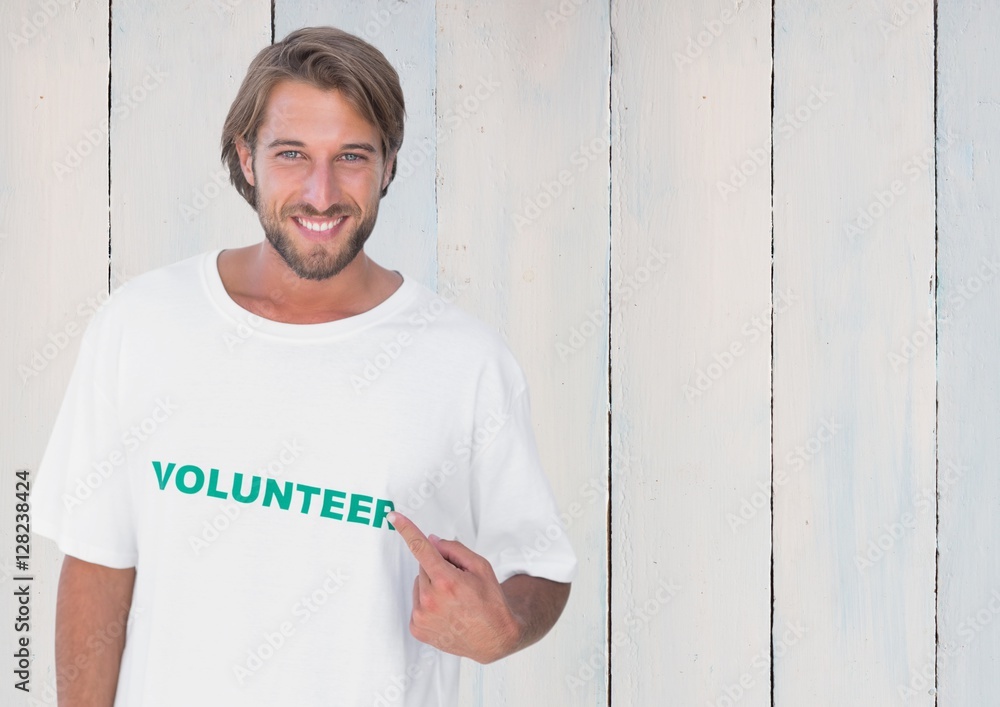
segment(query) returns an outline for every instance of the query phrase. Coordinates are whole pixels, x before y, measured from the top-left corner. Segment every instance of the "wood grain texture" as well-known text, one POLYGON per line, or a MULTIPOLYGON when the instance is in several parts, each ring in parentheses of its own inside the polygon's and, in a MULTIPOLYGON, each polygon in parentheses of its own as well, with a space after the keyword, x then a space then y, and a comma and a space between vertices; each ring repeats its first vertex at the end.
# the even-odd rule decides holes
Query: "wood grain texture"
MULTIPOLYGON (((926 317, 933 303, 934 243, 933 167, 914 163, 934 145, 932 4, 912 3, 915 12, 893 25, 894 7, 889 1, 856 5, 780 2, 775 7, 774 291, 794 293, 797 299, 774 319, 774 463, 788 478, 774 493, 774 693, 776 705, 901 705, 899 687, 907 682, 911 667, 933 658, 935 537, 934 488, 935 373, 932 346, 902 365, 892 357, 926 317)), ((924 689, 905 704, 932 705, 935 698, 924 689)))
POLYGON ((605 669, 607 533, 606 522, 607 439, 608 145, 609 23, 605 3, 572 4, 573 12, 558 22, 546 13, 550 5, 524 1, 503 3, 453 2, 437 4, 437 122, 446 135, 437 145, 439 283, 457 283, 459 305, 501 330, 527 374, 539 450, 580 560, 580 570, 562 620, 544 641, 501 663, 483 668, 465 665, 461 701, 462 705, 607 705, 605 669), (595 663, 578 677, 582 664, 595 663))
POLYGON ((0 704, 20 707, 32 704, 55 704, 54 652, 51 638, 54 628, 55 588, 62 556, 51 541, 31 535, 29 572, 16 572, 13 564, 15 519, 15 470, 28 468, 34 475, 54 423, 76 357, 83 329, 108 291, 108 198, 107 175, 108 3, 31 2, 18 0, 0 5, 0 25, 4 28, 0 59, 4 90, 0 111, 0 247, 0 289, 3 303, 2 386, 4 393, 0 455, 0 547, 0 612, 4 618, 0 641, 4 656, 14 656, 18 636, 12 628, 17 609, 13 576, 31 575, 31 696, 13 688, 13 658, 7 658, 7 677, 0 686, 0 704))
POLYGON ((618 2, 613 5, 612 292, 612 704, 641 705, 771 704, 768 653, 770 608, 770 353, 768 329, 757 325, 770 308, 770 6, 764 3, 692 2, 668 3, 618 2), (732 179, 733 169, 749 173, 732 191, 719 187, 732 179), (742 504, 756 502, 762 500, 744 522, 737 522, 742 504))
MULTIPOLYGON (((1000 436, 1000 375, 997 364, 1000 341, 997 313, 1000 306, 1000 244, 998 229, 1000 170, 1000 87, 996 71, 1000 58, 995 39, 1000 23, 1000 9, 993 3, 940 2, 938 12, 938 276, 937 297, 939 396, 938 443, 939 540, 938 611, 939 646, 937 656, 939 705, 994 704, 1000 691, 1000 673, 995 669, 1000 651, 1000 561, 998 554, 1000 486, 1000 436)), ((925 661, 912 667, 919 672, 912 680, 926 679, 925 661)))
POLYGON ((396 176, 380 206, 377 224, 365 249, 376 262, 409 275, 432 289, 436 287, 437 266, 436 251, 435 164, 436 145, 435 136, 435 7, 433 2, 404 2, 400 0, 365 0, 348 3, 304 3, 288 0, 275 3, 275 37, 280 39, 295 29, 306 26, 334 26, 358 36, 381 50, 399 74, 407 112, 403 145, 398 156, 396 176))
POLYGON ((223 122, 252 57, 270 43, 271 25, 270 3, 263 0, 207 0, 179 5, 130 0, 113 4, 112 61, 111 201, 113 270, 117 280, 125 281, 138 274, 215 247, 238 247, 262 240, 263 236, 257 216, 230 184, 218 154, 223 122))

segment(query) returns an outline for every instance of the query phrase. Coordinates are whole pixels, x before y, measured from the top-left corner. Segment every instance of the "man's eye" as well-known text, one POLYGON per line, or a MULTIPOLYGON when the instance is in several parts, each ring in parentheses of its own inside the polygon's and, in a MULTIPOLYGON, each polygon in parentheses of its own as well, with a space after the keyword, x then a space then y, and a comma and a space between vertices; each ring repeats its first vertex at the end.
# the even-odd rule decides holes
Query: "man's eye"
POLYGON ((291 150, 287 151, 280 152, 278 157, 289 159, 293 159, 301 154, 298 151, 291 150))
POLYGON ((364 158, 363 156, 355 153, 348 153, 343 156, 345 161, 354 162, 362 161, 364 158))

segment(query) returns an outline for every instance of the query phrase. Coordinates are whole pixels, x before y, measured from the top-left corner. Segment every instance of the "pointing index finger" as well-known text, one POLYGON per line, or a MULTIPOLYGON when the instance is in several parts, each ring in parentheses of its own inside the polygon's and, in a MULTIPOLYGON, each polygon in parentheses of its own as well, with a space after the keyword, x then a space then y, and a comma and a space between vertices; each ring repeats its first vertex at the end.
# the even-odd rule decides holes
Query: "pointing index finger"
POLYGON ((415 523, 398 511, 393 511, 386 517, 406 542, 408 549, 433 582, 434 578, 451 566, 442 556, 432 543, 416 525, 415 523))

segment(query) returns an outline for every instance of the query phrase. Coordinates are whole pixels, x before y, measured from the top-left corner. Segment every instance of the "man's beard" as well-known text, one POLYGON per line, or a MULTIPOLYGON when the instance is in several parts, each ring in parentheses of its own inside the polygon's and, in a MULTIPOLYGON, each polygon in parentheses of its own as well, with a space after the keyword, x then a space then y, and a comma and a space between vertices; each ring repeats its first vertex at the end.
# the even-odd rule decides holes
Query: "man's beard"
POLYGON ((275 220, 271 214, 260 214, 260 220, 267 239, 293 272, 301 278, 311 280, 325 280, 338 274, 358 256, 374 227, 379 206, 376 201, 364 220, 358 223, 352 231, 338 235, 332 244, 342 240, 338 251, 331 253, 324 248, 324 244, 311 244, 307 250, 299 250, 281 227, 291 214, 334 220, 342 216, 356 218, 358 211, 348 211, 341 207, 334 207, 322 214, 302 205, 283 209, 280 217, 275 220))

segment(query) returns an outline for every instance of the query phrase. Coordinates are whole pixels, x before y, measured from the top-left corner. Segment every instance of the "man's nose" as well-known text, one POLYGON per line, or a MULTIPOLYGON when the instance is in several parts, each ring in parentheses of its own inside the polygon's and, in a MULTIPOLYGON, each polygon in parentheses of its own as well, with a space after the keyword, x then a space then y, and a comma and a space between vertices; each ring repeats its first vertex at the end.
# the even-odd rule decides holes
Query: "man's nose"
POLYGON ((314 163, 306 179, 303 195, 303 200, 319 212, 323 212, 340 200, 341 192, 336 172, 333 166, 325 163, 314 163))

